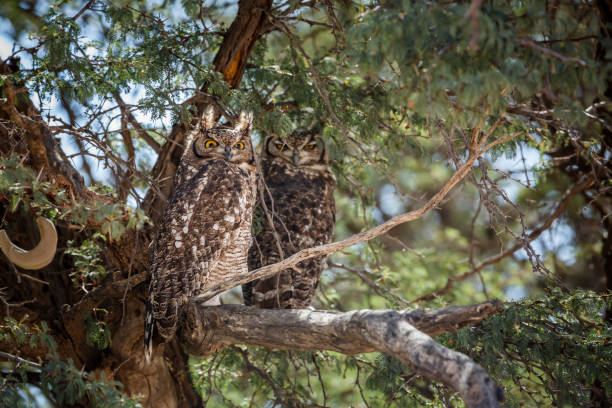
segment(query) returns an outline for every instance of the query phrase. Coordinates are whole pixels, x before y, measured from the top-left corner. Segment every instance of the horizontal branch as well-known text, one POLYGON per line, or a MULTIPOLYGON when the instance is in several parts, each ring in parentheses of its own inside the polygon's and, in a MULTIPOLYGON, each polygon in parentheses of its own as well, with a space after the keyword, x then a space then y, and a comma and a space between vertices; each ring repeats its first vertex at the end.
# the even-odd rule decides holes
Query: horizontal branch
POLYGON ((430 336, 455 331, 462 327, 477 323, 501 310, 501 302, 494 301, 470 306, 458 306, 430 311, 359 310, 344 313, 329 311, 257 309, 240 305, 227 305, 215 307, 208 307, 192 303, 187 306, 179 330, 179 338, 188 353, 195 355, 207 355, 234 344, 254 345, 287 350, 329 350, 351 355, 365 352, 380 351, 390 355, 413 367, 422 375, 430 379, 443 382, 458 391, 469 407, 497 407, 501 392, 484 370, 469 357, 438 344, 430 336))
POLYGON ((33 367, 37 369, 41 369, 42 366, 39 364, 22 358, 2 351, 0 351, 0 358, 6 358, 10 360, 12 360, 18 363, 19 364, 24 364, 33 367))

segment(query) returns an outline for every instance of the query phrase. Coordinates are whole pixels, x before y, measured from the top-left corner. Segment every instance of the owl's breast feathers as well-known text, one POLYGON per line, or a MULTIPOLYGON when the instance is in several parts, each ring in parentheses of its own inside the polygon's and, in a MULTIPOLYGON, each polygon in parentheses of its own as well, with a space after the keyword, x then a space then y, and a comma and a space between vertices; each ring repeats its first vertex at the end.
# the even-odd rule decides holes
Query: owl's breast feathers
POLYGON ((256 181, 254 171, 249 171, 224 160, 209 160, 196 169, 187 165, 177 170, 177 179, 183 181, 177 185, 164 214, 163 223, 159 228, 152 260, 152 277, 149 300, 159 333, 166 338, 171 338, 174 334, 178 317, 186 300, 196 296, 207 288, 219 282, 232 272, 236 272, 241 262, 246 268, 246 256, 251 239, 251 220, 255 197, 256 181))
MULTIPOLYGON (((311 171, 271 162, 263 164, 263 173, 267 189, 264 194, 267 209, 272 213, 275 231, 279 239, 285 258, 303 249, 331 242, 335 221, 335 207, 333 195, 335 179, 331 171, 311 171)), ((325 263, 325 257, 315 257, 300 263, 294 268, 285 270, 273 277, 255 281, 243 287, 243 293, 246 303, 266 308, 303 308, 309 306, 325 263)), ((256 237, 256 245, 252 245, 249 255, 249 266, 251 270, 280 261, 280 256, 273 229, 268 222, 264 221, 261 230, 256 237)))

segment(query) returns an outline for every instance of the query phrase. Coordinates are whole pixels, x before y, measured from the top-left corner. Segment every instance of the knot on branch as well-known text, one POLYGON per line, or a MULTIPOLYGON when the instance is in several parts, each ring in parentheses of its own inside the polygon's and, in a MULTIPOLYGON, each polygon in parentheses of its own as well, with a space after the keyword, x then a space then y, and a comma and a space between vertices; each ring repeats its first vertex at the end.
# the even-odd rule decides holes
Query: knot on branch
POLYGON ((214 312, 214 308, 205 308, 201 309, 196 302, 190 301, 183 307, 183 317, 179 325, 178 334, 180 341, 188 353, 195 354, 203 356, 213 354, 221 350, 225 346, 212 340, 215 332, 215 328, 220 327, 223 323, 220 317, 214 312))

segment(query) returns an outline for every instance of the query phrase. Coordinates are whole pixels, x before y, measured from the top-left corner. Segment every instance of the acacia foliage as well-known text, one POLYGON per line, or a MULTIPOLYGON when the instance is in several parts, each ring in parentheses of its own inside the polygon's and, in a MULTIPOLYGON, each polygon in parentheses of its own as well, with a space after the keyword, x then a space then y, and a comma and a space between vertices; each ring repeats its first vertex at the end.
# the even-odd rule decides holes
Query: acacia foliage
MULTIPOLYGON (((26 85, 67 148, 91 185, 119 201, 109 204, 76 202, 42 182, 15 157, 2 158, 0 181, 3 209, 9 212, 29 210, 78 225, 93 216, 100 224, 99 231, 85 231, 72 239, 65 266, 80 296, 119 273, 102 253, 105 242, 117 239, 126 229, 142 227, 145 222, 139 207, 149 186, 157 148, 169 139, 171 124, 187 119, 191 112, 183 101, 204 89, 231 113, 245 108, 256 112, 256 140, 271 131, 283 136, 296 127, 322 126, 339 184, 336 197, 338 209, 337 238, 343 238, 416 206, 438 189, 464 157, 474 128, 498 138, 520 134, 480 160, 466 184, 434 214, 408 226, 398 227, 388 236, 332 256, 314 305, 331 309, 433 307, 477 302, 494 297, 512 300, 516 291, 534 298, 512 304, 500 315, 479 327, 446 337, 447 344, 473 356, 506 388, 509 406, 588 406, 612 398, 609 380, 602 373, 610 372, 610 308, 605 277, 612 253, 604 251, 610 240, 610 83, 610 11, 605 2, 488 1, 390 1, 349 3, 275 2, 265 35, 256 43, 240 86, 232 90, 212 63, 235 9, 196 2, 95 1, 77 18, 86 1, 37 2, 29 12, 13 2, 2 3, 0 10, 12 25, 22 66, 16 74, 1 76, 2 81, 26 85), (569 198, 548 233, 530 245, 529 234, 553 214, 567 189, 593 175, 595 184, 569 198), (145 140, 134 124, 118 118, 122 99, 153 142, 145 140), (482 263, 520 242, 527 246, 481 268, 482 263), (499 165, 502 159, 517 159, 522 165, 516 168, 499 165), (595 293, 558 288, 586 287, 595 293)), ((192 376, 210 405, 365 406, 444 406, 461 404, 447 389, 414 376, 410 369, 384 356, 345 357, 331 353, 294 353, 235 347, 206 360, 193 362, 192 376)), ((103 350, 111 341, 104 325, 105 312, 93 310, 86 316, 89 340, 103 350)), ((17 388, 27 378, 9 375, 3 385, 17 388)), ((58 401, 64 391, 50 386, 48 398, 58 401)), ((7 292, 6 302, 22 300, 7 292)))

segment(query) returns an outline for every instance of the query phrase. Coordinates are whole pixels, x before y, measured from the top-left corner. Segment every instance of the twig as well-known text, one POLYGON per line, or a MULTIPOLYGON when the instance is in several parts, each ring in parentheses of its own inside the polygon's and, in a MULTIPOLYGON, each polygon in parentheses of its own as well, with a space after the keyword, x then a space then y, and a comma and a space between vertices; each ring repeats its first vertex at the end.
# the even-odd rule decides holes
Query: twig
POLYGON ((17 356, 4 352, 0 351, 0 357, 8 358, 9 359, 15 361, 20 364, 24 364, 39 369, 43 368, 40 364, 29 361, 17 356))
POLYGON ((517 40, 521 46, 535 49, 541 52, 552 56, 564 62, 569 63, 574 62, 572 63, 577 63, 585 68, 587 65, 585 61, 579 58, 573 57, 567 57, 559 53, 548 48, 542 46, 529 39, 522 38, 517 40))
POLYGON ((479 272, 489 265, 493 265, 522 248, 527 244, 535 239, 550 227, 555 220, 560 217, 569 203, 569 200, 575 195, 589 188, 594 182, 593 177, 588 177, 567 191, 559 202, 555 209, 538 228, 532 231, 523 241, 504 251, 488 258, 471 270, 460 275, 455 276, 448 279, 446 285, 442 288, 432 293, 419 297, 411 302, 415 302, 428 301, 445 294, 449 292, 455 282, 463 280, 479 272))
POLYGON ((95 3, 95 0, 89 0, 87 4, 72 17, 72 20, 75 21, 86 11, 95 3))

